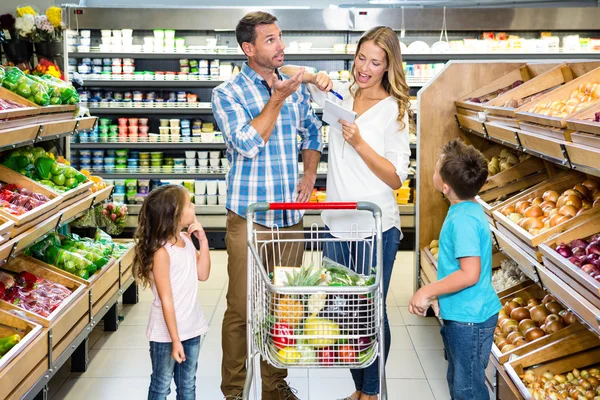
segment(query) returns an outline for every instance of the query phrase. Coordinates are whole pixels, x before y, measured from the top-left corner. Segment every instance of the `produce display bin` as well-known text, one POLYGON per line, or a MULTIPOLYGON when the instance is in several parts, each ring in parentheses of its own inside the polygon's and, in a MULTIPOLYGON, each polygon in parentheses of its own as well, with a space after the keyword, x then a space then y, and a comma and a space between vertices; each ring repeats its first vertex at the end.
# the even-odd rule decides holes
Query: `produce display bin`
POLYGON ((14 222, 11 220, 7 218, 0 216, 0 244, 6 243, 5 242, 9 239, 10 239, 12 228, 14 226, 14 222))
MULTIPOLYGON (((600 212, 600 208, 596 207, 553 227, 546 231, 537 235, 533 235, 510 220, 498 210, 494 211, 493 216, 496 221, 498 231, 514 241, 520 247, 526 251, 533 258, 541 261, 541 256, 538 259, 537 246, 547 240, 551 237, 575 226, 594 215, 600 212)), ((515 206, 517 202, 540 196, 548 190, 553 190, 560 193, 586 180, 586 175, 572 171, 567 171, 552 177, 543 184, 529 190, 512 199, 505 206, 515 206)))
POLYGON ((52 341, 53 345, 52 358, 52 363, 60 356, 77 335, 83 331, 89 322, 89 291, 85 284, 70 278, 65 273, 53 271, 38 264, 30 262, 19 255, 1 268, 17 273, 26 271, 53 282, 62 284, 72 291, 71 295, 63 301, 59 307, 46 318, 20 308, 4 301, 0 301, 0 308, 9 311, 16 311, 24 313, 29 319, 47 328, 52 328, 52 341))
POLYGON ((587 238, 600 233, 600 215, 597 215, 581 224, 566 231, 559 235, 553 237, 538 247, 542 255, 544 267, 554 274, 565 276, 565 282, 596 307, 600 309, 600 281, 599 281, 575 265, 567 258, 562 257, 555 249, 563 243, 568 244, 577 239, 587 238))
MULTIPOLYGON (((547 103, 553 101, 559 101, 569 99, 569 97, 574 90, 577 90, 582 83, 600 83, 600 67, 599 67, 571 81, 541 97, 531 104, 527 104, 517 110, 516 115, 522 121, 526 121, 541 125, 564 129, 567 125, 567 121, 582 111, 573 112, 564 117, 557 117, 538 114, 531 112, 534 107, 539 103, 547 103)), ((593 105, 591 101, 586 108, 593 105)), ((568 136, 566 139, 569 140, 568 136)))
POLYGON ((430 252, 428 247, 424 247, 426 248, 421 249, 421 253, 420 262, 422 271, 427 278, 430 283, 437 281, 437 262, 433 258, 430 252))
POLYGON ((0 358, 0 371, 6 368, 11 361, 28 346, 32 343, 35 338, 43 331, 41 326, 30 321, 25 320, 3 310, 0 310, 0 338, 4 338, 16 334, 20 335, 21 338, 19 342, 0 358))
MULTIPOLYGON (((594 105, 566 120, 567 128, 577 131, 581 134, 585 134, 590 137, 590 142, 583 142, 580 144, 587 144, 592 145, 592 143, 596 145, 596 147, 600 146, 598 142, 600 138, 600 122, 595 122, 595 117, 597 113, 600 113, 600 102, 596 102, 594 105), (591 140, 592 138, 597 140, 591 140)), ((572 133, 573 142, 577 142, 576 137, 572 133)))
POLYGON ((483 107, 487 114, 489 120, 500 124, 514 126, 518 127, 518 121, 515 119, 517 110, 521 107, 508 107, 506 103, 512 100, 523 101, 524 99, 536 97, 531 101, 520 106, 522 107, 526 106, 532 102, 537 103, 538 99, 544 96, 543 92, 557 89, 566 83, 571 81, 581 75, 586 73, 600 65, 600 63, 594 62, 583 62, 581 63, 563 63, 559 64, 553 63, 528 64, 528 68, 535 68, 538 73, 533 79, 529 80, 515 89, 496 98, 487 103, 483 107))
MULTIPOLYGON (((525 355, 535 350, 552 344, 566 337, 573 335, 583 338, 587 335, 596 336, 579 323, 577 323, 566 327, 556 332, 552 333, 531 341, 508 352, 502 352, 495 342, 492 346, 492 354, 498 361, 501 365, 509 361, 512 357, 525 355)), ((537 285, 534 284, 510 294, 500 299, 503 306, 508 302, 514 298, 519 297, 527 302, 531 299, 543 299, 547 293, 537 285)))
POLYGON ((457 108, 479 112, 484 110, 485 103, 469 101, 469 99, 482 97, 502 89, 508 89, 509 94, 514 88, 509 89, 514 82, 519 81, 527 81, 531 79, 532 72, 527 65, 522 65, 522 66, 512 71, 476 90, 464 96, 459 100, 454 101, 457 108))
POLYGON ((570 372, 575 369, 581 370, 587 368, 597 367, 600 359, 600 348, 597 347, 590 351, 577 352, 578 350, 572 347, 576 342, 565 338, 564 342, 560 343, 540 349, 530 354, 519 358, 504 365, 506 372, 514 383, 520 395, 523 399, 530 400, 534 399, 520 377, 524 373, 531 368, 536 376, 541 376, 544 372, 549 372, 553 374, 565 374, 570 372))
POLYGON ((63 201, 63 197, 55 192, 20 174, 0 164, 0 176, 2 181, 18 185, 34 192, 42 194, 48 197, 51 200, 43 204, 22 215, 14 215, 7 212, 0 208, 0 215, 15 222, 15 228, 12 237, 16 234, 21 233, 20 228, 31 222, 41 218, 47 218, 58 212, 58 208, 63 201))
POLYGON ((41 113, 41 107, 34 103, 22 97, 3 87, 0 87, 0 98, 10 100, 14 102, 24 106, 25 107, 20 108, 5 110, 0 110, 0 120, 16 118, 20 118, 24 117, 37 115, 41 113))
MULTIPOLYGON (((486 182, 479 192, 482 193, 496 188, 503 187, 512 182, 536 173, 545 171, 545 165, 542 159, 530 156, 530 158, 523 160, 511 167, 492 176, 489 176, 486 182)), ((504 146, 496 145, 482 152, 488 160, 500 155, 502 151, 506 149, 504 146)))
MULTIPOLYGON (((124 255, 116 261, 120 264, 121 276, 121 284, 124 284, 127 280, 133 276, 133 264, 135 253, 135 249, 133 245, 132 245, 128 251, 124 255)), ((114 242, 123 244, 134 244, 133 240, 121 239, 114 239, 114 242)))

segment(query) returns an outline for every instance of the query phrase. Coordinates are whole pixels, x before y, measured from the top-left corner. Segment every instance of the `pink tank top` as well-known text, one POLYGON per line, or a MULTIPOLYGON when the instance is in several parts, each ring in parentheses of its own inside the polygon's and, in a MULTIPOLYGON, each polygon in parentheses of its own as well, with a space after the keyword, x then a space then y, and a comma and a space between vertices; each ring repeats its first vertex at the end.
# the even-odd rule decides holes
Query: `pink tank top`
MULTIPOLYGON (((181 248, 168 243, 164 247, 169 255, 170 261, 170 278, 179 337, 181 341, 187 340, 204 334, 210 329, 198 301, 198 279, 196 265, 196 251, 192 242, 185 234, 181 233, 186 247, 181 248)), ((151 287, 154 297, 146 333, 149 340, 156 342, 172 342, 163 314, 161 301, 155 283, 151 287)))

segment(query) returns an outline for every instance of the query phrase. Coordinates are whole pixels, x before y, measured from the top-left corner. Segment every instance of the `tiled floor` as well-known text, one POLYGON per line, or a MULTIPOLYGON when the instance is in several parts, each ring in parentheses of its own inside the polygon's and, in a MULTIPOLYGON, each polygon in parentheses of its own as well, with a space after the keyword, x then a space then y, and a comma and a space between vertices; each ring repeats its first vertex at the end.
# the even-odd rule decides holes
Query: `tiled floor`
MULTIPOLYGON (((69 373, 68 363, 51 382, 50 399, 72 400, 119 399, 134 400, 146 398, 151 368, 145 331, 152 296, 149 291, 142 291, 139 304, 122 307, 121 314, 124 318, 116 333, 103 332, 101 326, 90 335, 90 363, 86 373, 69 373)), ((400 252, 397 257, 388 298, 388 312, 392 327, 392 345, 386 369, 389 399, 447 400, 449 396, 445 379, 446 363, 444 359, 438 321, 434 319, 417 317, 408 313, 407 305, 411 295, 414 278, 413 252, 400 252)), ((209 282, 199 283, 200 299, 205 315, 211 320, 211 329, 202 344, 197 380, 197 399, 215 400, 223 398, 219 390, 220 380, 221 347, 220 342, 222 318, 225 310, 226 264, 226 252, 215 251, 211 253, 213 264, 209 282)), ((347 370, 314 370, 292 369, 289 373, 289 382, 296 388, 301 399, 320 400, 332 400, 342 398, 353 391, 353 383, 347 370)), ((174 386, 170 398, 175 399, 174 386)))

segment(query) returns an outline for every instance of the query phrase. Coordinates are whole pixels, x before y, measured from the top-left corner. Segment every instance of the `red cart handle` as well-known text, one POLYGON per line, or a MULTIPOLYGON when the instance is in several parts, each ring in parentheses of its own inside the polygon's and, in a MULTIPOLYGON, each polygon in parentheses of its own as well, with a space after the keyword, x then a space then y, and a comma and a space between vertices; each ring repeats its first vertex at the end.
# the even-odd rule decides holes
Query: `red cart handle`
POLYGON ((269 210, 333 210, 355 210, 358 206, 358 202, 336 202, 314 203, 306 203, 268 203, 269 207, 269 210))

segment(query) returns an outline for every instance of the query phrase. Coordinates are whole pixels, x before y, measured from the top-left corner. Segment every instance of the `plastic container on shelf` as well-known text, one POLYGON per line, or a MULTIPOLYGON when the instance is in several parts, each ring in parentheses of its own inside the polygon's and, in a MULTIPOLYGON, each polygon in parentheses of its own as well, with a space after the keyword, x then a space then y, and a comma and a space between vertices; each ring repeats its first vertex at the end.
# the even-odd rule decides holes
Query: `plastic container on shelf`
POLYGON ((150 133, 148 135, 148 141, 151 142, 158 142, 160 138, 160 134, 150 133))
POLYGON ((162 166, 163 164, 163 160, 161 159, 151 159, 151 166, 155 167, 158 166, 162 166))
POLYGON ((180 119, 170 119, 169 121, 170 127, 180 127, 180 119))
POLYGON ((216 168, 220 166, 220 160, 219 158, 213 159, 212 158, 208 161, 210 162, 210 166, 216 168))
POLYGON ((175 165, 174 158, 166 157, 168 158, 164 158, 163 163, 168 166, 173 166, 175 165))
POLYGON ((129 127, 125 126, 119 126, 118 131, 119 131, 119 135, 121 136, 125 135, 126 136, 129 130, 129 127))
POLYGON ((138 193, 143 194, 148 194, 150 190, 150 180, 146 179, 142 179, 138 180, 138 193))
POLYGON ((206 205, 207 201, 207 196, 203 194, 195 194, 195 205, 200 206, 206 205))
POLYGON ((116 158, 112 157, 104 157, 104 165, 107 166, 115 166, 116 158))
POLYGON ((128 154, 128 150, 126 149, 117 149, 119 150, 115 150, 115 153, 116 157, 127 158, 128 154))
POLYGON ((170 127, 170 134, 173 136, 179 136, 180 134, 180 128, 178 127, 170 127))
POLYGON ((131 168, 135 168, 139 167, 139 159, 128 159, 127 162, 128 167, 131 168))
POLYGON ((208 159, 209 155, 209 152, 207 151, 198 151, 197 153, 197 157, 200 159, 208 159))
POLYGON ((173 159, 174 163, 174 166, 184 166, 185 164, 186 159, 184 158, 175 158, 173 159))
POLYGON ((170 131, 170 127, 166 126, 160 126, 159 129, 160 135, 168 135, 170 131))
POLYGON ((132 125, 134 126, 129 126, 129 135, 132 136, 137 136, 138 132, 138 126, 136 125, 132 125))
POLYGON ((151 152, 151 159, 162 159, 163 157, 163 152, 151 152))
POLYGON ((93 158, 103 158, 104 156, 104 150, 94 150, 92 153, 93 158))
POLYGON ((196 152, 194 151, 185 151, 185 155, 187 159, 195 159, 196 157, 196 152))
POLYGON ((194 158, 188 159, 190 158, 186 159, 185 160, 185 165, 188 167, 195 167, 196 165, 196 159, 194 158))
POLYGON ((129 153, 129 158, 133 158, 138 159, 140 158, 140 152, 137 150, 131 150, 129 153))
POLYGON ((207 159, 199 159, 198 162, 199 166, 203 167, 207 167, 208 165, 209 160, 207 159))
POLYGON ((170 123, 169 119, 160 119, 160 127, 169 127, 169 123, 170 123))
POLYGON ((148 126, 148 118, 139 118, 138 123, 139 121, 139 126, 148 126))
POLYGON ((219 159, 221 155, 221 152, 219 151, 210 151, 209 154, 209 158, 212 159, 219 159))
POLYGON ((147 136, 149 131, 149 127, 147 126, 139 126, 138 131, 141 137, 142 136, 147 136))
POLYGON ((218 204, 218 196, 214 195, 207 195, 206 198, 206 204, 209 206, 213 206, 218 204))

